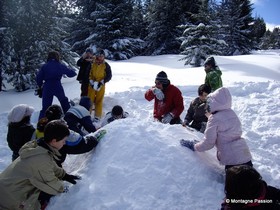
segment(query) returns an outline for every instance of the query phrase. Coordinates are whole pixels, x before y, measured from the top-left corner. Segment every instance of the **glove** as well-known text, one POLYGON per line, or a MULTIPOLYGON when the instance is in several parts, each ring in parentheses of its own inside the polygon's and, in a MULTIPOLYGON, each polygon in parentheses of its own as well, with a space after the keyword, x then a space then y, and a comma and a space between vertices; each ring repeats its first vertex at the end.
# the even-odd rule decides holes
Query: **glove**
POLYGON ((92 142, 90 144, 94 146, 95 147, 96 147, 98 143, 97 139, 93 136, 86 136, 85 138, 84 136, 85 143, 88 144, 88 142, 92 142))
POLYGON ((36 89, 34 95, 39 96, 37 97, 42 98, 42 91, 43 91, 42 87, 40 87, 36 89))
POLYGON ((104 82, 102 81, 99 82, 95 81, 93 87, 94 90, 99 91, 100 91, 101 88, 104 84, 104 82))
POLYGON ((101 80, 98 84, 97 86, 99 91, 101 88, 104 84, 104 80, 101 80))
POLYGON ((162 92, 163 91, 157 88, 153 88, 152 90, 154 94, 158 100, 163 100, 164 98, 164 93, 162 92))
POLYGON ((195 140, 193 141, 181 139, 180 142, 181 145, 190 149, 193 151, 195 151, 194 146, 198 141, 195 140))
POLYGON ((173 115, 170 113, 167 114, 163 117, 161 121, 162 121, 162 123, 166 124, 170 123, 173 118, 173 115))
POLYGON ((99 142, 105 135, 106 134, 106 130, 102 129, 104 130, 99 130, 95 133, 93 137, 99 142))
POLYGON ((95 84, 94 80, 89 80, 90 87, 91 86, 94 90, 94 84, 95 84))
POLYGON ((82 178, 79 176, 71 175, 66 173, 62 179, 63 180, 69 182, 73 184, 76 184, 76 180, 80 180, 82 178))

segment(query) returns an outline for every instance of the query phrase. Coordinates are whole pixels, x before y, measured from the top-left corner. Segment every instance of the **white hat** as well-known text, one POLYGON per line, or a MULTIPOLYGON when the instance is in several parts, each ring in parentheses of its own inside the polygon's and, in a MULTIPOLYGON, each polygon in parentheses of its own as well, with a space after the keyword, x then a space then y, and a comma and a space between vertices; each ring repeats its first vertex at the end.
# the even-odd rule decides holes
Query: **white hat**
POLYGON ((8 121, 11 122, 20 122, 23 118, 27 116, 31 116, 34 111, 34 108, 30 106, 29 106, 26 104, 21 104, 14 106, 8 114, 8 121))

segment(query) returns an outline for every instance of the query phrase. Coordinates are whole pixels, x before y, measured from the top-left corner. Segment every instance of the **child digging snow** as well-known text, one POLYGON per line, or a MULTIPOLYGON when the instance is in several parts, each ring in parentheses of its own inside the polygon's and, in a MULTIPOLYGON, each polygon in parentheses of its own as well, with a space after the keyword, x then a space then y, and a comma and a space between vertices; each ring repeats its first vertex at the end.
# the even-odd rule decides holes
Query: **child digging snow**
POLYGON ((210 149, 216 146, 217 150, 217 157, 221 164, 225 165, 225 169, 229 168, 236 165, 248 165, 253 166, 251 161, 252 157, 246 142, 244 138, 241 137, 242 131, 241 127, 241 123, 238 117, 235 112, 231 108, 232 98, 230 93, 228 89, 224 87, 218 89, 212 93, 208 95, 207 101, 208 109, 210 113, 204 134, 204 138, 202 142, 198 142, 187 140, 180 140, 181 145, 189 148, 194 151, 202 152, 210 149))

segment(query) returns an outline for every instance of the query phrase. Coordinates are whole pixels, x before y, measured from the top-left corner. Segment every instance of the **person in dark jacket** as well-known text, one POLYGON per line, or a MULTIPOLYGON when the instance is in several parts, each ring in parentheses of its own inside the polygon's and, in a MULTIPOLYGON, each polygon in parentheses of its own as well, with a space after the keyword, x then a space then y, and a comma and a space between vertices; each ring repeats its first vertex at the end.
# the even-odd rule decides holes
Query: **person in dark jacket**
POLYGON ((62 76, 65 75, 69 77, 73 77, 77 75, 76 74, 75 71, 67 67, 63 64, 60 61, 60 56, 58 52, 54 51, 53 51, 48 54, 47 63, 43 65, 38 73, 36 78, 37 84, 39 88, 43 88, 42 91, 42 110, 41 110, 39 115, 39 119, 43 118, 45 115, 46 109, 51 105, 53 101, 53 97, 56 96, 60 103, 65 114, 70 107, 70 105, 68 99, 65 95, 65 94, 61 81, 62 76))
POLYGON ((127 118, 129 115, 129 113, 124 111, 122 107, 118 105, 117 105, 113 107, 111 111, 107 113, 102 121, 101 126, 102 127, 114 121, 114 120, 127 118))
POLYGON ((77 76, 77 80, 80 82, 81 86, 81 96, 87 96, 88 92, 89 80, 89 75, 91 68, 92 63, 94 62, 95 58, 93 51, 91 48, 87 48, 86 50, 81 57, 77 62, 77 66, 79 66, 80 67, 79 72, 77 76))
POLYGON ((95 132, 96 128, 93 124, 91 118, 90 111, 92 104, 92 103, 89 97, 81 97, 79 104, 71 107, 65 114, 64 119, 67 123, 70 129, 78 133, 83 136, 86 135, 86 131, 88 133, 95 132), (84 129, 85 131, 81 130, 84 129))
POLYGON ((208 57, 204 63, 205 72, 206 72, 205 80, 205 84, 206 84, 211 87, 211 92, 213 92, 219 88, 224 86, 223 85, 222 79, 221 77, 222 73, 218 66, 217 65, 215 60, 214 57, 210 56, 211 57, 208 57))
POLYGON ((167 74, 163 71, 162 71, 157 74, 155 81, 155 86, 145 92, 145 99, 149 101, 153 100, 154 98, 154 116, 155 120, 159 121, 166 124, 181 124, 180 114, 182 113, 184 109, 182 93, 181 92, 178 88, 171 84, 170 85, 170 81, 167 77, 167 74))
MULTIPOLYGON (((67 154, 82 154, 90 151, 94 149, 98 144, 98 143, 105 134, 107 132, 104 130, 100 130, 97 132, 93 134, 92 133, 85 136, 82 136, 78 133, 74 131, 69 128, 70 130, 70 134, 66 140, 65 144, 59 151, 61 155, 58 159, 55 160, 58 166, 62 167, 62 163, 65 161, 67 154)), ((44 130, 47 124, 52 121, 60 119, 63 120, 63 112, 60 106, 55 104, 54 104, 47 109, 46 113, 46 117, 39 120, 37 124, 36 135, 36 139, 43 138, 44 136, 44 130)))
POLYGON ((253 167, 246 165, 241 165, 232 167, 226 170, 225 191, 226 197, 221 209, 222 210, 238 210, 242 209, 255 210, 280 210, 280 190, 272 186, 267 185, 266 181, 263 181, 261 175, 253 167))
POLYGON ((33 112, 34 112, 34 108, 25 104, 21 104, 14 106, 8 114, 8 124, 7 141, 10 148, 13 152, 12 159, 13 162, 19 155, 18 153, 20 149, 26 142, 30 141, 34 133, 35 129, 31 123, 30 124, 30 119, 33 112))
POLYGON ((205 84, 203 84, 199 86, 198 91, 198 97, 193 100, 190 105, 184 120, 183 125, 184 126, 189 126, 203 133, 206 127, 206 124, 208 119, 205 114, 206 112, 206 100, 209 93, 211 93, 211 88, 207 85, 205 84))

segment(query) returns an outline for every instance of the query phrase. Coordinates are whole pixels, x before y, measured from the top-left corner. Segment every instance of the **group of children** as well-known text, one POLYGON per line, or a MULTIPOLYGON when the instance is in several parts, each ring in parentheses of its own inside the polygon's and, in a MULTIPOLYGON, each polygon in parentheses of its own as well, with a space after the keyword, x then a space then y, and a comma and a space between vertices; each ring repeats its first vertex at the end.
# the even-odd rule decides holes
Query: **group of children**
MULTIPOLYGON (((30 121, 31 116, 34 111, 33 107, 23 104, 18 105, 12 108, 8 115, 8 129, 7 138, 8 144, 13 153, 12 158, 13 162, 0 175, 0 190, 6 199, 0 199, 0 209, 44 209, 52 196, 68 191, 63 185, 64 180, 76 185, 79 176, 69 174, 61 167, 66 158, 67 154, 80 154, 91 151, 105 134, 106 130, 97 128, 92 121, 91 113, 92 101, 85 92, 89 90, 82 86, 82 94, 86 95, 81 97, 79 103, 63 111, 63 107, 56 105, 49 105, 43 114, 41 110, 36 130, 30 121)), ((253 209, 280 209, 280 190, 268 185, 262 180, 260 175, 253 167, 251 154, 248 145, 242 135, 241 123, 238 117, 231 108, 232 99, 229 90, 222 86, 221 73, 215 62, 214 57, 209 57, 204 64, 206 73, 205 84, 200 85, 198 89, 198 97, 191 102, 183 123, 179 117, 184 108, 182 95, 179 89, 170 83, 166 73, 162 71, 157 74, 154 86, 145 93, 145 98, 149 101, 154 100, 154 120, 169 124, 179 124, 192 127, 205 134, 202 141, 180 140, 181 145, 198 152, 209 150, 215 146, 217 150, 217 157, 221 164, 225 165, 226 174, 225 189, 226 198, 221 210, 248 208, 253 209), (229 202, 234 199, 255 200, 249 204, 229 202), (264 205, 257 200, 272 199, 271 203, 264 205)), ((113 106, 112 111, 107 113, 101 122, 101 127, 115 120, 128 117, 128 113, 123 110, 121 106, 113 106)), ((44 90, 44 96, 48 94, 47 90, 44 90)))
MULTIPOLYGON (((65 161, 67 154, 80 154, 88 152, 95 148, 100 140, 105 135, 106 131, 102 128, 97 131, 92 122, 90 114, 91 100, 87 97, 81 97, 79 104, 71 107, 65 114, 60 106, 55 104, 48 107, 44 117, 39 120, 36 129, 30 122, 31 116, 34 112, 34 108, 25 104, 21 104, 14 106, 8 114, 8 129, 7 138, 8 144, 13 153, 12 156, 12 162, 0 175, 0 190, 5 196, 5 200, 0 199, 0 209, 44 209, 52 196, 56 195, 65 191, 62 181, 67 181, 73 184, 81 177, 67 174, 61 165, 65 161)), ((110 113, 109 111, 101 122, 103 126, 117 119, 126 118, 129 114, 123 111, 122 106, 115 105, 110 113)))
POLYGON ((154 100, 154 116, 155 120, 163 123, 176 124, 180 124, 194 128, 198 131, 204 133, 204 137, 201 141, 187 140, 182 139, 179 144, 194 151, 201 152, 212 149, 213 147, 217 147, 217 158, 221 164, 225 166, 226 174, 225 192, 226 196, 225 203, 222 204, 222 210, 250 208, 251 209, 280 209, 280 190, 266 184, 261 178, 260 174, 253 168, 252 157, 248 146, 245 140, 242 136, 241 122, 236 114, 232 109, 232 97, 228 88, 222 87, 221 72, 213 57, 209 57, 205 62, 204 66, 206 74, 205 83, 199 86, 198 91, 198 97, 192 101, 183 122, 179 118, 184 108, 182 95, 179 89, 170 83, 166 73, 162 71, 158 73, 155 79, 155 86, 147 90, 144 97, 149 101, 154 100), (235 199, 244 200, 252 199, 251 203, 230 202, 235 199), (268 199, 272 201, 268 204, 261 203, 268 199))

